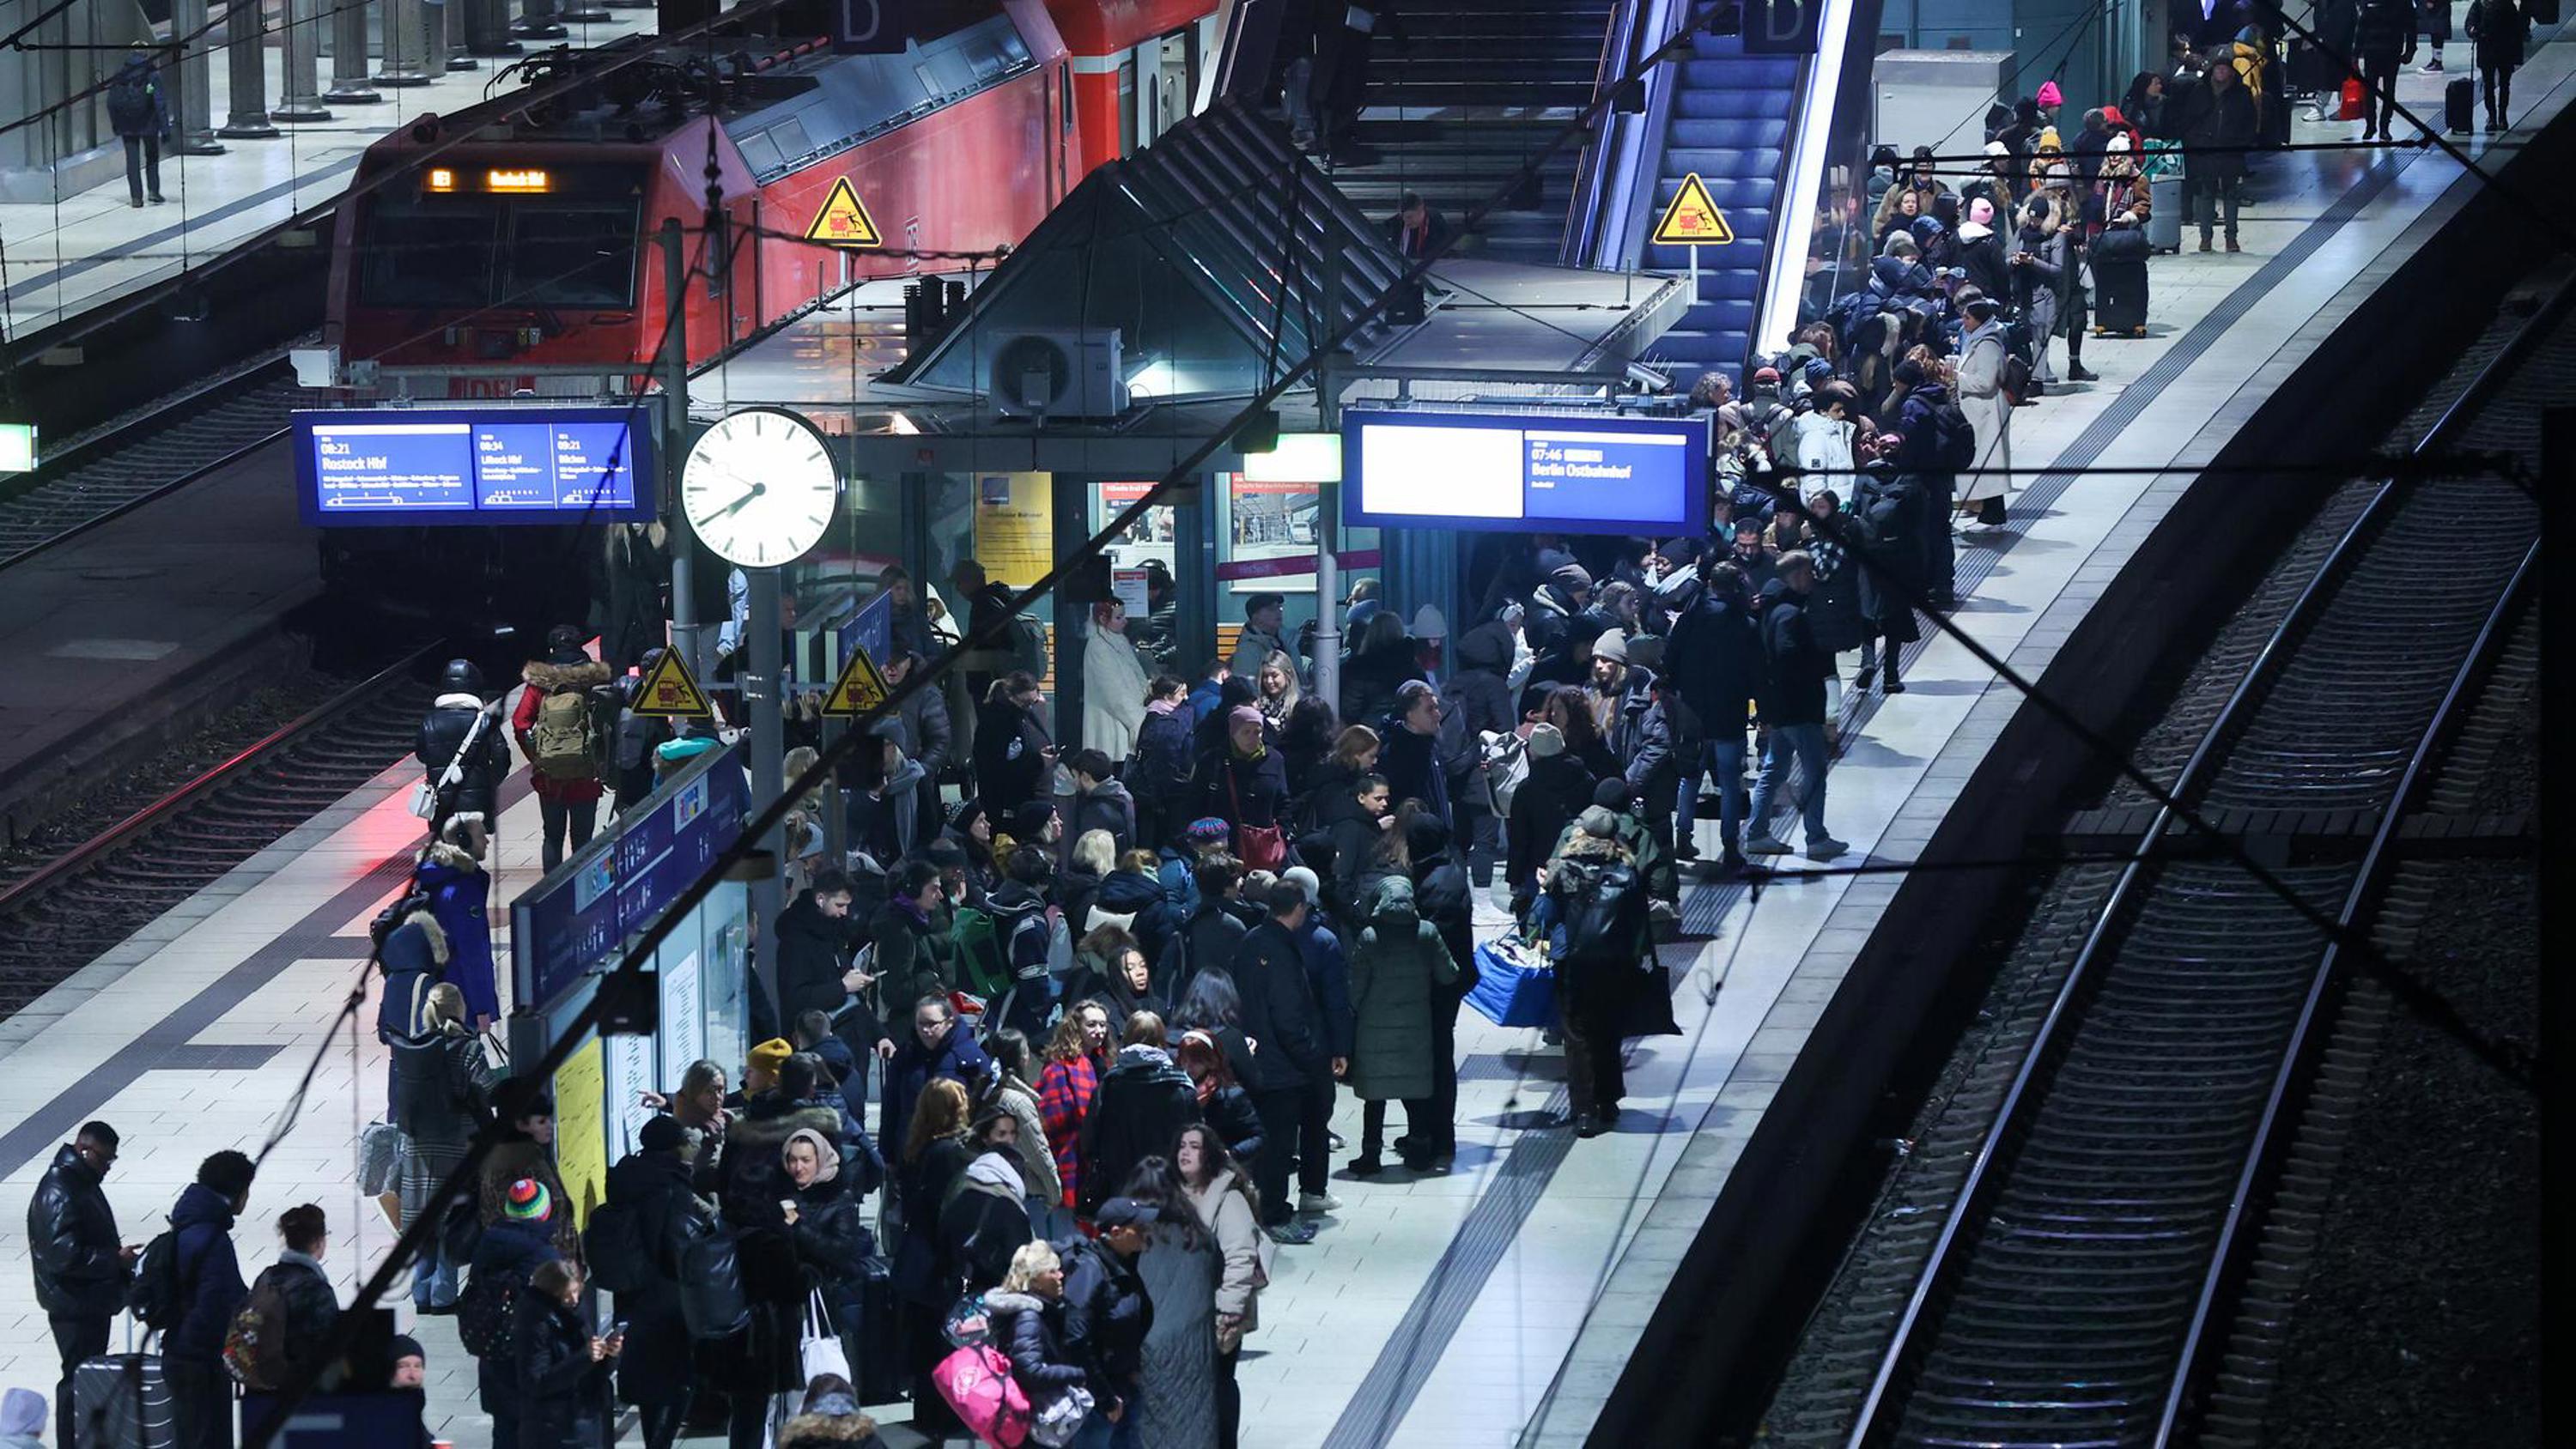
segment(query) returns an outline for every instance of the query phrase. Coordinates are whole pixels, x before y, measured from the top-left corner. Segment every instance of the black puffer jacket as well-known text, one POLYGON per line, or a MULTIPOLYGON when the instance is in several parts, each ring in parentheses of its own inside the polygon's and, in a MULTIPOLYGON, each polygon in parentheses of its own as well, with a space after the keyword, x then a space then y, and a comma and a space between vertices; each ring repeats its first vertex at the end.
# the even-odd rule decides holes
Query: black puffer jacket
POLYGON ((71 1144, 63 1145, 41 1178, 29 1204, 27 1226, 38 1305, 53 1316, 110 1319, 123 1308, 131 1273, 120 1257, 121 1238, 111 1206, 103 1192, 100 1178, 71 1144))
POLYGON ((1071 1360, 1062 1346, 1059 1324, 1062 1312, 1061 1303, 1048 1303, 1032 1295, 998 1290, 984 1295, 994 1341, 1008 1353, 1016 1380, 1034 1408, 1041 1410, 1069 1388, 1086 1386, 1090 1377, 1084 1366, 1071 1360))
MULTIPOLYGON (((480 813, 491 819, 497 812, 497 791, 512 767, 507 724, 494 710, 485 721, 465 762, 456 789, 442 795, 442 809, 448 813, 480 813)), ((478 696, 461 692, 439 695, 419 727, 415 752, 433 787, 463 745, 484 705, 478 696)))
POLYGON ((841 1149, 839 1111, 816 1103, 790 1101, 777 1091, 754 1096, 728 1126, 723 1155, 723 1185, 720 1205, 726 1221, 741 1226, 774 1226, 783 1222, 778 1203, 793 1191, 781 1157, 788 1138, 799 1130, 813 1130, 841 1149))
POLYGON ((1145 1157, 1169 1154, 1181 1129, 1201 1119, 1194 1084, 1162 1048, 1132 1044, 1121 1048, 1102 1081, 1082 1128, 1082 1162, 1078 1206, 1086 1216, 1121 1190, 1130 1171, 1145 1157))
POLYGON ((519 1442, 523 1449, 585 1449, 599 1442, 604 1409, 605 1390, 613 1361, 592 1362, 589 1352, 591 1336, 576 1309, 529 1291, 518 1300, 512 1346, 518 1392, 519 1442))
POLYGON ((690 1166, 674 1151, 629 1154, 612 1167, 607 1178, 607 1200, 637 1214, 638 1237, 645 1251, 644 1286, 638 1291, 615 1295, 615 1314, 628 1324, 626 1345, 617 1366, 621 1394, 628 1403, 655 1405, 677 1402, 688 1387, 691 1370, 691 1342, 680 1301, 678 1257, 685 1225, 711 1216, 691 1191, 690 1166))

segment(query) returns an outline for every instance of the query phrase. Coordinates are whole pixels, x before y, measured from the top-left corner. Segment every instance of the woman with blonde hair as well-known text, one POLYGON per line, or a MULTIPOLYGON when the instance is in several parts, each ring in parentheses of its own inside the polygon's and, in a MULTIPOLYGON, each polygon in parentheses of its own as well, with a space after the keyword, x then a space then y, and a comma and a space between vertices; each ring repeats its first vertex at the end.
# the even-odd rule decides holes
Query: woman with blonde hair
POLYGON ((1263 662, 1256 681, 1256 706, 1273 728, 1284 730, 1290 714, 1303 697, 1295 660, 1285 651, 1273 650, 1263 662))

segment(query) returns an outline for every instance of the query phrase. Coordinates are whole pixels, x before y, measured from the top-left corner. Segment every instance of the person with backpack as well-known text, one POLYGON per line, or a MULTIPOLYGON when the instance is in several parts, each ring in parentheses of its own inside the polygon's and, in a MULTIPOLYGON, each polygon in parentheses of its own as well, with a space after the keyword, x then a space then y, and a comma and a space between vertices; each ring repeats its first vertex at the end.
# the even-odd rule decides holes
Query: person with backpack
MULTIPOLYGON (((584 1279, 578 1266, 558 1258, 534 1267, 516 1303, 508 1347, 519 1406, 514 1442, 518 1449, 594 1449, 601 1441, 610 1376, 624 1345, 624 1334, 594 1335, 581 1308, 584 1279)), ((494 1449, 502 1449, 496 1420, 494 1449)))
POLYGON ((106 89, 106 107, 110 124, 123 143, 131 207, 140 209, 148 202, 163 205, 159 169, 162 141, 173 134, 171 109, 159 84, 149 45, 138 41, 106 89))
POLYGON ((74 1376, 80 1364, 107 1351, 113 1319, 127 1304, 139 1249, 122 1243, 113 1209, 103 1191, 103 1180, 117 1160, 121 1137, 110 1124, 95 1120, 82 1124, 72 1141, 61 1146, 37 1183, 25 1216, 36 1303, 46 1313, 62 1365, 56 1396, 57 1437, 60 1445, 74 1445, 74 1376))
POLYGON ((486 1227, 474 1249, 467 1288, 458 1301, 457 1328, 463 1347, 477 1359, 479 1404, 492 1421, 492 1449, 520 1449, 525 1401, 514 1334, 521 1299, 530 1295, 534 1275, 542 1268, 564 1264, 554 1245, 556 1201, 545 1183, 522 1177, 507 1186, 501 1218, 486 1227))
POLYGON ((234 1442, 232 1387, 223 1356, 231 1326, 250 1293, 239 1268, 230 1230, 245 1206, 256 1172, 249 1158, 236 1150, 213 1153, 200 1164, 195 1181, 182 1192, 170 1215, 173 1238, 169 1259, 176 1297, 163 1347, 163 1372, 172 1398, 176 1449, 229 1449, 234 1442))
POLYGON ((1909 357, 1896 368, 1898 380, 1908 389, 1900 409, 1897 431, 1904 441, 1894 461, 1899 471, 1918 478, 1921 512, 1915 533, 1923 554, 1926 590, 1933 607, 1946 610, 1955 604, 1955 549, 1951 532, 1959 473, 1975 465, 1979 448, 1974 427, 1951 396, 1949 368, 1937 361, 1928 365, 1909 357))
POLYGON ((1886 460, 1902 450, 1902 440, 1891 435, 1880 438, 1880 456, 1861 476, 1852 509, 1827 521, 1851 558, 1845 568, 1857 574, 1858 607, 1863 629, 1861 668, 1856 686, 1865 689, 1874 663, 1883 669, 1883 691, 1889 695, 1905 691, 1899 672, 1901 648, 1921 638, 1913 601, 1923 594, 1922 551, 1912 533, 1920 514, 1919 480, 1893 469, 1886 460))
POLYGON ((1033 845, 1019 845, 1004 862, 1004 878, 988 897, 983 911, 991 922, 991 943, 998 989, 989 1001, 984 1021, 988 1030, 1009 1027, 1031 1034, 1042 1034, 1053 1014, 1056 965, 1070 969, 1073 951, 1070 935, 1061 915, 1049 901, 1047 889, 1053 875, 1052 856, 1033 845))
POLYGON ((1574 838, 1547 866, 1544 886, 1532 916, 1532 932, 1546 942, 1560 985, 1559 1003, 1572 1120, 1580 1136, 1591 1137, 1615 1129, 1624 1088, 1621 1024, 1642 965, 1654 959, 1643 888, 1630 853, 1616 841, 1617 822, 1611 810, 1596 806, 1582 812, 1574 838))
POLYGON ((250 1287, 248 1302, 237 1315, 225 1347, 226 1362, 245 1390, 276 1392, 315 1368, 326 1350, 341 1309, 322 1259, 329 1240, 324 1209, 309 1203, 287 1209, 276 1225, 284 1248, 277 1263, 263 1270, 250 1287))
POLYGON ((682 1154, 690 1130, 666 1114, 649 1119, 639 1132, 637 1150, 616 1163, 607 1174, 605 1204, 591 1213, 584 1246, 597 1283, 613 1293, 616 1316, 627 1325, 627 1341, 617 1369, 620 1398, 638 1409, 646 1449, 672 1449, 692 1398, 692 1343, 680 1299, 679 1249, 685 1232, 712 1226, 714 1214, 692 1191, 692 1167, 682 1154))
POLYGON ((475 861, 483 859, 493 823, 497 820, 499 788, 510 768, 510 750, 491 707, 482 699, 483 675, 469 660, 453 659, 442 670, 441 689, 417 731, 416 750, 433 801, 428 819, 431 839, 460 845, 475 861))
POLYGON ((1164 1023, 1158 1014, 1140 1011, 1126 1021, 1119 1048, 1107 1072, 1101 1077, 1098 1094, 1082 1127, 1079 1210, 1088 1216, 1115 1193, 1138 1162, 1164 1151, 1181 1128, 1200 1119, 1200 1108, 1195 1085, 1169 1054, 1164 1023))
POLYGON ((579 850, 593 835, 609 760, 616 706, 608 691, 612 673, 606 665, 587 657, 580 629, 559 624, 548 631, 546 659, 528 663, 521 672, 525 687, 511 721, 521 753, 529 760, 532 786, 540 805, 542 828, 541 863, 548 872, 560 865, 568 849, 579 850))
MULTIPOLYGON (((438 983, 427 992, 418 1030, 390 1041, 392 1066, 391 1119, 403 1132, 404 1154, 399 1188, 406 1223, 429 1211, 446 1177, 462 1163, 473 1138, 489 1118, 489 1096, 498 1082, 478 1038, 466 1027, 464 997, 452 983, 438 983)), ((427 1316, 454 1312, 461 1264, 446 1257, 436 1236, 431 1237, 414 1264, 412 1291, 416 1310, 427 1316)))
POLYGON ((1515 790, 1507 815, 1505 881, 1512 894, 1515 914, 1523 914, 1537 893, 1548 850, 1566 825, 1589 803, 1598 779, 1580 758, 1568 751, 1564 732, 1556 724, 1542 723, 1532 726, 1527 736, 1528 774, 1515 790))
POLYGON ((1832 674, 1833 660, 1816 643, 1805 610, 1814 586, 1814 567, 1804 552, 1793 552, 1782 559, 1781 575, 1762 595, 1761 627, 1768 685, 1760 698, 1760 715, 1767 737, 1750 803, 1750 833, 1743 848, 1748 855, 1782 855, 1789 849, 1772 834, 1772 805, 1786 782, 1793 761, 1799 771, 1805 858, 1821 862, 1837 858, 1849 847, 1829 834, 1823 817, 1831 752, 1825 734, 1824 679, 1832 674))
POLYGON ((1073 1442, 1080 1445, 1135 1443, 1132 1429, 1121 1428, 1141 1390, 1143 1348, 1155 1312, 1136 1264, 1160 1215, 1158 1207, 1125 1197, 1113 1197, 1102 1203, 1094 1219, 1099 1236, 1089 1239, 1075 1237, 1055 1244, 1064 1265, 1063 1346, 1066 1356, 1086 1368, 1094 1398, 1093 1414, 1073 1442))

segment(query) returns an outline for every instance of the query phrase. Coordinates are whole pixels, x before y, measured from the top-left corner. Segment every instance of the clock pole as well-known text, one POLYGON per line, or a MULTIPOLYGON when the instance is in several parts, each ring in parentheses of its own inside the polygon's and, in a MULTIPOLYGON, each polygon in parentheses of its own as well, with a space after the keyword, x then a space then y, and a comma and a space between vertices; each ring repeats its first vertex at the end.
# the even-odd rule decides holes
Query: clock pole
MULTIPOLYGON (((695 535, 680 502, 679 483, 686 456, 688 373, 685 322, 665 326, 659 363, 663 376, 663 512, 670 544, 672 575, 671 625, 673 645, 696 680, 709 680, 708 663, 700 647, 702 630, 697 622, 694 586, 695 535)), ((678 218, 665 218, 658 237, 663 251, 666 317, 684 316, 687 275, 684 234, 678 218)))
MULTIPOLYGON (((780 569, 773 567, 746 569, 749 591, 748 669, 737 675, 740 701, 748 720, 751 743, 752 802, 755 810, 766 809, 783 791, 782 607, 780 569)), ((750 884, 751 904, 765 948, 758 953, 761 982, 773 1003, 779 1002, 777 944, 774 927, 783 902, 781 885, 783 830, 775 825, 756 845, 768 854, 771 866, 750 884)), ((782 1030, 793 1026, 782 1018, 782 1030)))

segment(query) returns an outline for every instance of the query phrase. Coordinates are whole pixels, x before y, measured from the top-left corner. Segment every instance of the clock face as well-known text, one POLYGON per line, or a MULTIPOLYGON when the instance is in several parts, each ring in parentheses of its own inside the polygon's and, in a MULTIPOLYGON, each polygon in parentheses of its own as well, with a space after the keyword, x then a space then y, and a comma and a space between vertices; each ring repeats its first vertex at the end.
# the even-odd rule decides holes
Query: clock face
POLYGON ((822 436, 806 421, 780 409, 754 408, 731 413, 704 432, 690 449, 680 479, 681 508, 699 539, 728 562, 745 568, 781 566, 801 557, 822 539, 837 504, 840 480, 822 436))

